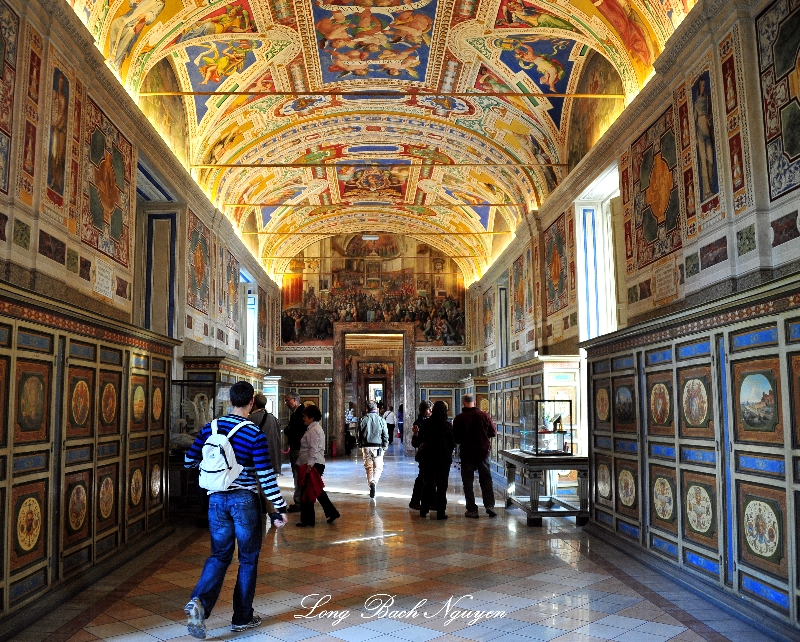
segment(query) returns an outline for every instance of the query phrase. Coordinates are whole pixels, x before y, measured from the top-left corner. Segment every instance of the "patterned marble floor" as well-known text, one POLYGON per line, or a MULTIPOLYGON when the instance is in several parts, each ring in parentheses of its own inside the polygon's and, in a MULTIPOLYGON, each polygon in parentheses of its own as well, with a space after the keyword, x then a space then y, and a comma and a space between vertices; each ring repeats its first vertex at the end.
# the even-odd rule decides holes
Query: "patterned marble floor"
MULTIPOLYGON (((282 534, 271 529, 266 535, 259 565, 260 575, 254 607, 264 620, 260 628, 236 634, 230 631, 231 602, 236 570, 235 559, 220 599, 207 624, 211 640, 245 639, 249 642, 394 642, 519 641, 598 642, 603 639, 624 642, 702 641, 769 642, 769 638, 576 528, 573 519, 546 519, 543 528, 527 528, 522 512, 500 508, 498 519, 489 519, 482 511, 479 520, 465 518, 458 471, 451 471, 447 522, 424 519, 406 507, 417 468, 413 458, 394 453, 391 448, 376 500, 369 499, 361 461, 343 459, 330 463, 325 475, 328 492, 343 516, 332 526, 323 521, 319 507, 316 528, 295 528, 293 519, 282 534), (331 599, 313 611, 311 607, 323 595, 331 599), (321 610, 339 612, 324 618, 321 610)), ((174 534, 14 638, 18 642, 56 642, 189 640, 183 610, 209 551, 207 531, 179 525, 174 534)), ((286 465, 280 480, 284 490, 292 486, 286 465)))

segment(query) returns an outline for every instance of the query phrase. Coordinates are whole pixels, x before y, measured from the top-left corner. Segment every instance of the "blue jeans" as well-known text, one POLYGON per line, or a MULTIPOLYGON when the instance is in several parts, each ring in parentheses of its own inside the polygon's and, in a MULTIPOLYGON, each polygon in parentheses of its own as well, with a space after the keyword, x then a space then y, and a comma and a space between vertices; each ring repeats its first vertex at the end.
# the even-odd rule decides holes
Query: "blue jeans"
POLYGON ((199 598, 205 609, 205 618, 209 617, 221 591, 227 569, 233 558, 234 542, 238 542, 239 569, 233 596, 233 610, 232 625, 249 623, 253 616, 252 606, 258 572, 258 561, 262 543, 262 526, 259 496, 247 490, 238 490, 214 493, 209 496, 209 507, 208 514, 212 553, 205 563, 201 576, 191 596, 199 598))

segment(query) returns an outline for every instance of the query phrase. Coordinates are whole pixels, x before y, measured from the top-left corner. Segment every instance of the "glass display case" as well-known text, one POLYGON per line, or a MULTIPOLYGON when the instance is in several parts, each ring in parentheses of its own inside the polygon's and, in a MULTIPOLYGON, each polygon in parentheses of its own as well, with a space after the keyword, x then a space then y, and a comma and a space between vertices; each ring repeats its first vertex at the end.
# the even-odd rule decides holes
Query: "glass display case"
POLYGON ((520 401, 520 451, 538 456, 574 454, 577 448, 576 435, 576 425, 572 422, 573 412, 572 399, 535 399, 520 401))

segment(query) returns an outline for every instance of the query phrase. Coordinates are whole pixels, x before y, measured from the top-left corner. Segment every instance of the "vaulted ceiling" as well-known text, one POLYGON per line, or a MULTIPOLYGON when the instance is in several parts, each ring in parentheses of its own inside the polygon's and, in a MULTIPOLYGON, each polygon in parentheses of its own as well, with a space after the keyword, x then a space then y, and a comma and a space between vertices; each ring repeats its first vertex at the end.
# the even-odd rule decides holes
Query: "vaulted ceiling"
POLYGON ((455 258, 467 284, 481 277, 527 212, 536 210, 596 141, 646 81, 665 42, 694 3, 690 0, 415 0, 74 0, 74 9, 88 27, 112 69, 215 205, 230 218, 269 273, 280 274, 297 254, 321 238, 345 232, 387 231, 413 236, 455 258))

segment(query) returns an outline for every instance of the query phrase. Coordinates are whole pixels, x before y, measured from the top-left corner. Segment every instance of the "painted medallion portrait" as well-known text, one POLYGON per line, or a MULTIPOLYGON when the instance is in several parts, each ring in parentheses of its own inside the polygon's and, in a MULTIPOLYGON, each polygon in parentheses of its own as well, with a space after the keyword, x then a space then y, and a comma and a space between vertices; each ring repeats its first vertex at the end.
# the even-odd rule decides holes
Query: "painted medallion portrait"
POLYGON ((607 499, 611 499, 611 474, 608 464, 602 463, 597 466, 597 489, 600 496, 607 499))
POLYGON ((131 477, 130 497, 132 506, 137 506, 141 503, 143 488, 143 477, 141 469, 137 468, 133 473, 131 477))
POLYGON ((17 516, 17 543, 20 549, 24 552, 28 552, 34 549, 37 545, 42 527, 42 511, 39 501, 34 497, 28 497, 23 502, 19 509, 17 516))
POLYGON ((713 507, 711 498, 706 488, 702 485, 693 484, 688 487, 686 494, 686 514, 689 527, 694 531, 698 533, 705 534, 712 528, 713 522, 713 507))
POLYGON ((91 401, 90 392, 88 384, 85 380, 81 379, 76 382, 73 388, 70 407, 72 416, 73 423, 77 426, 84 426, 89 418, 91 401))
POLYGON ((607 422, 609 418, 610 408, 610 404, 608 390, 604 387, 597 390, 595 403, 596 415, 599 421, 607 422))
POLYGON ((636 485, 633 474, 627 468, 620 471, 618 480, 619 488, 618 486, 619 497, 622 504, 627 507, 631 507, 634 505, 636 498, 636 485))
POLYGON ((153 390, 152 407, 152 417, 154 421, 158 421, 161 419, 163 408, 163 396, 162 391, 160 387, 156 386, 153 390))
POLYGON ((90 518, 92 507, 92 489, 91 480, 94 474, 93 469, 88 469, 66 474, 63 481, 63 501, 62 505, 63 519, 59 520, 62 526, 62 537, 66 548, 91 536, 91 522, 90 518))
POLYGON ((86 519, 88 505, 86 487, 82 484, 76 484, 73 488, 69 496, 68 507, 68 513, 67 517, 70 531, 74 532, 80 530, 86 519))
POLYGON ((655 513, 659 519, 666 521, 671 521, 675 515, 675 491, 671 480, 665 477, 657 477, 653 485, 653 506, 655 513))
POLYGON ((742 561, 777 577, 787 579, 789 575, 789 554, 791 527, 787 528, 787 495, 785 489, 740 481, 737 485, 738 507, 739 552, 742 561))
POLYGON ((763 501, 752 499, 745 506, 743 519, 745 540, 750 550, 756 555, 766 558, 772 558, 779 550, 781 538, 781 528, 779 519, 772 507, 767 503, 763 501))
POLYGON ((162 483, 161 478, 161 468, 159 464, 154 464, 151 471, 150 482, 150 489, 151 497, 154 501, 159 499, 161 492, 161 487, 162 483))
POLYGON ((108 519, 112 513, 114 505, 114 482, 111 476, 107 476, 102 479, 99 488, 99 508, 102 519, 108 519))
POLYGON ((654 424, 666 424, 669 418, 671 409, 671 399, 670 391, 664 383, 657 383, 652 388, 650 394, 650 410, 654 424))
POLYGON ((707 418, 708 414, 708 396, 704 382, 698 378, 693 378, 686 381, 683 388, 683 392, 682 407, 684 416, 688 424, 698 426, 703 424, 707 418))
POLYGON ((711 391, 711 385, 712 375, 710 365, 678 370, 678 403, 681 434, 686 437, 701 438, 714 438, 715 432, 711 391))
POLYGON ((103 387, 101 395, 101 422, 107 425, 112 425, 116 417, 117 403, 117 392, 114 383, 108 381, 103 387))

